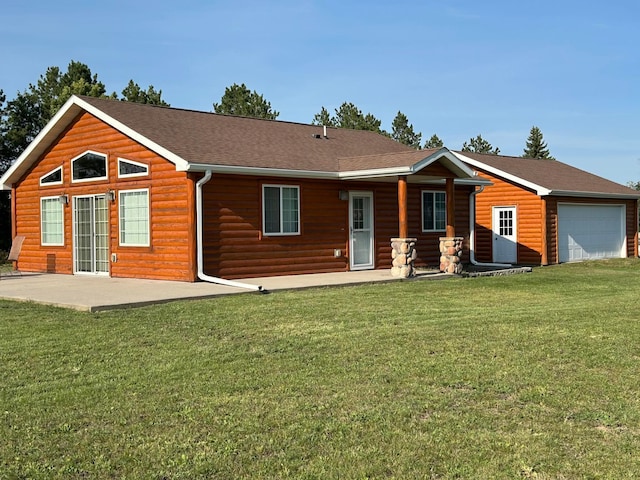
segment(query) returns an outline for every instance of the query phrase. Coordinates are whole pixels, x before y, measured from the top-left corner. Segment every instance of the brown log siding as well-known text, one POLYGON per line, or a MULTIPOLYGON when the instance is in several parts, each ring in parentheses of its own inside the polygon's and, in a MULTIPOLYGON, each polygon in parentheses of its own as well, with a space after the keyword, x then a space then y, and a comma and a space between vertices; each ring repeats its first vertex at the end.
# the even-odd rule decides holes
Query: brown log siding
MULTIPOLYGON (((375 268, 391 268, 390 239, 398 235, 397 183, 345 182, 322 180, 294 180, 287 178, 265 178, 216 174, 204 187, 205 259, 205 273, 229 279, 264 276, 344 271, 349 270, 349 202, 339 198, 339 191, 373 192, 375 242, 374 247, 375 268), (299 186, 300 190, 300 206, 301 222, 299 235, 269 236, 262 234, 262 188, 263 184, 299 186), (336 248, 344 254, 337 258, 333 255, 336 248)), ((439 261, 438 240, 445 232, 421 233, 421 190, 443 190, 445 186, 427 187, 411 184, 408 191, 409 201, 409 235, 418 238, 418 266, 437 266, 439 261)), ((456 207, 460 234, 468 240, 469 228, 468 196, 470 191, 469 187, 459 187, 456 192, 456 207)))
POLYGON ((27 236, 20 257, 19 268, 24 271, 73 274, 73 233, 72 197, 83 195, 101 195, 110 190, 118 191, 136 189, 150 189, 150 247, 119 247, 118 200, 109 203, 109 253, 117 255, 117 262, 110 264, 110 275, 116 277, 130 277, 192 281, 195 279, 193 221, 193 189, 184 172, 176 172, 174 165, 85 112, 78 117, 15 187, 15 234, 27 236), (58 247, 41 246, 40 237, 40 198, 57 195, 69 195, 69 204, 64 207, 64 246, 58 247), (72 184, 70 161, 88 150, 107 155, 109 179, 72 184), (117 164, 120 157, 149 165, 149 176, 126 178, 117 178, 117 164), (39 186, 40 178, 59 166, 63 166, 63 185, 39 186))
POLYGON ((484 191, 476 196, 476 237, 475 241, 476 259, 482 262, 492 262, 492 206, 516 206, 517 218, 518 263, 538 265, 543 262, 543 248, 547 250, 547 263, 554 264, 559 262, 558 241, 558 203, 611 204, 626 204, 627 255, 632 257, 637 255, 638 241, 636 232, 638 221, 637 204, 636 200, 565 197, 545 197, 545 201, 532 191, 485 172, 480 172, 480 176, 489 179, 495 185, 486 187, 484 191), (546 226, 546 242, 543 237, 546 226))

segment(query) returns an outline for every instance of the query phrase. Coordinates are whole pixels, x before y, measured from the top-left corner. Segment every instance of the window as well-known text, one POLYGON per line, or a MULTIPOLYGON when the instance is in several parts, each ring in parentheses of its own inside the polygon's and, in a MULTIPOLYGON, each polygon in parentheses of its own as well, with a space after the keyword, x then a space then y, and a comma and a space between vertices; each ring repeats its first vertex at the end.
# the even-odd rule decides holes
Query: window
POLYGON ((446 192, 422 191, 422 231, 437 231, 446 230, 446 192))
POLYGON ((40 185, 44 186, 45 185, 58 185, 62 184, 62 166, 61 166, 40 177, 40 185))
POLYGON ((60 197, 47 197, 41 198, 41 244, 44 246, 64 246, 64 204, 60 201, 60 197))
POLYGON ((263 185, 263 229, 265 235, 282 235, 299 234, 299 187, 292 186, 263 185))
POLYGON ((118 161, 118 177, 123 178, 145 176, 148 174, 148 166, 144 164, 130 160, 119 158, 118 161))
POLYGON ((119 212, 120 246, 149 246, 149 191, 146 189, 142 190, 119 191, 119 212))
POLYGON ((72 182, 94 181, 107 179, 107 156, 91 152, 87 152, 71 160, 72 170, 72 182))

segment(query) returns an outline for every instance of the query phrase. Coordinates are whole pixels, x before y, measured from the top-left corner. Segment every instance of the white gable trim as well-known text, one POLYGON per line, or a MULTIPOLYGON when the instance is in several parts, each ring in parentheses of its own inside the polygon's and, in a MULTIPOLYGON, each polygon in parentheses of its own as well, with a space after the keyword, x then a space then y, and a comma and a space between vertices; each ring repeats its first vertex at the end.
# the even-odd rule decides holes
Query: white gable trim
POLYGON ((177 171, 187 171, 189 163, 177 155, 156 143, 120 122, 111 117, 104 112, 79 98, 74 96, 75 102, 85 110, 127 136, 175 164, 177 171))
POLYGON ((466 156, 457 152, 451 152, 459 159, 468 164, 474 167, 482 169, 488 172, 511 181, 522 186, 533 190, 540 196, 550 195, 553 191, 544 187, 511 174, 499 169, 490 166, 484 163, 466 156))
POLYGON ((39 157, 73 120, 83 110, 93 115, 97 118, 173 163, 178 171, 188 171, 188 162, 177 155, 159 145, 118 121, 99 109, 86 102, 78 97, 73 95, 59 110, 0 179, 0 190, 10 190, 12 184, 19 180, 39 157))

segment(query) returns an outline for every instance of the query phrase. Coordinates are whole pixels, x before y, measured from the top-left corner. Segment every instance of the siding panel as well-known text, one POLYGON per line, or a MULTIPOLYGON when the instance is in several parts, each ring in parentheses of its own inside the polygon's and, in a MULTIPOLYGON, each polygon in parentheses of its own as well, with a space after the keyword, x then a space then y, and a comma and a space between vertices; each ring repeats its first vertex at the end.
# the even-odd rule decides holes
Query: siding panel
POLYGON ((119 247, 118 200, 109 204, 110 238, 110 254, 116 254, 117 262, 110 264, 110 275, 116 277, 132 277, 191 281, 195 280, 194 250, 193 240, 188 240, 193 231, 192 218, 193 205, 191 181, 184 172, 176 172, 174 165, 162 158, 85 112, 62 134, 52 146, 17 184, 15 196, 17 215, 16 234, 26 235, 19 266, 22 271, 61 273, 73 273, 72 203, 71 198, 80 195, 99 195, 111 190, 115 191, 150 188, 151 247, 119 247), (64 208, 64 247, 46 247, 40 245, 40 197, 68 194, 71 201, 64 208), (70 160, 90 149, 108 156, 108 179, 94 182, 71 183, 70 160), (144 163, 149 166, 149 176, 119 179, 117 173, 117 161, 119 157, 144 163), (40 187, 39 177, 63 165, 63 185, 40 187))

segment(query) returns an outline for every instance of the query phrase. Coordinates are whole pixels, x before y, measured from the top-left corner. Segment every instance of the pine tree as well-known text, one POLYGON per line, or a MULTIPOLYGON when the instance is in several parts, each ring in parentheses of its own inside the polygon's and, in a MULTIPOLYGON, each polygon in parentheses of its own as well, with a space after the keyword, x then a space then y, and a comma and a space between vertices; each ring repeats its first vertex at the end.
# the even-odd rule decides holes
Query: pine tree
POLYGON ((221 99, 220 103, 214 103, 213 106, 215 113, 251 117, 274 120, 279 116, 279 112, 272 110, 270 102, 266 101, 263 96, 259 94, 255 91, 251 92, 244 83, 240 85, 235 84, 225 89, 225 92, 221 99))
POLYGON ((409 124, 408 118, 401 112, 399 110, 392 123, 392 127, 391 138, 399 142, 416 149, 420 149, 421 145, 421 140, 422 134, 414 131, 412 124, 409 124))
POLYGON ((535 126, 533 126, 530 131, 522 157, 536 159, 545 159, 556 160, 551 155, 546 143, 543 139, 543 135, 539 128, 535 126))
POLYGON ((444 145, 443 141, 435 134, 433 134, 429 140, 425 142, 423 149, 440 148, 444 146, 444 145))
POLYGON ((495 148, 488 142, 479 134, 474 138, 470 138, 469 143, 465 142, 464 143, 461 151, 470 152, 485 154, 489 154, 498 155, 500 151, 497 147, 495 148))

